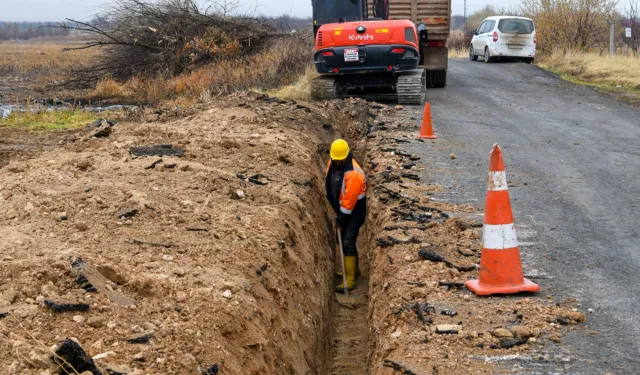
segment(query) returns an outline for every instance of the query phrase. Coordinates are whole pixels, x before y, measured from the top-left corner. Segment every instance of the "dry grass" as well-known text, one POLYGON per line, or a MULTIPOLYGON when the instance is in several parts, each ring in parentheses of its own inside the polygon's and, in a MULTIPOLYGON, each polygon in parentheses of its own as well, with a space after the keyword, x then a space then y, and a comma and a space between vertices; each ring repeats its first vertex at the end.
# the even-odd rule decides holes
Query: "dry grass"
POLYGON ((309 67, 295 84, 288 85, 278 89, 272 90, 268 94, 284 99, 310 101, 310 89, 311 81, 319 75, 314 67, 309 67))
POLYGON ((21 74, 37 72, 48 73, 62 71, 67 71, 73 67, 77 67, 78 64, 85 65, 91 62, 97 55, 97 51, 86 50, 66 51, 62 51, 65 47, 70 45, 70 43, 57 42, 51 43, 31 43, 9 42, 0 42, 0 72, 8 73, 21 74))
POLYGON ((458 48, 450 48, 448 51, 448 57, 451 58, 468 58, 469 56, 469 49, 467 48, 462 49, 458 48))
POLYGON ((469 52, 470 38, 466 37, 461 29, 451 30, 451 34, 448 43, 449 51, 448 56, 451 58, 464 58, 468 57, 469 52))
POLYGON ((629 56, 601 56, 595 53, 569 52, 554 52, 548 55, 539 56, 536 64, 543 68, 547 69, 559 74, 565 78, 583 83, 614 88, 622 88, 626 90, 636 91, 640 92, 640 58, 636 58, 629 56))
POLYGON ((109 77, 105 77, 97 83, 96 87, 90 95, 91 97, 100 98, 123 98, 127 96, 127 92, 126 92, 124 87, 109 77))
POLYGON ((152 105, 156 105, 166 101, 180 101, 184 102, 207 101, 214 96, 225 95, 239 90, 259 89, 264 91, 278 87, 296 84, 302 74, 306 75, 304 70, 311 64, 310 53, 311 46, 294 39, 280 41, 270 48, 255 56, 224 60, 199 68, 191 72, 169 79, 159 76, 155 78, 134 78, 122 83, 118 83, 108 78, 102 79, 90 95, 92 99, 111 98, 120 98, 129 101, 152 105))

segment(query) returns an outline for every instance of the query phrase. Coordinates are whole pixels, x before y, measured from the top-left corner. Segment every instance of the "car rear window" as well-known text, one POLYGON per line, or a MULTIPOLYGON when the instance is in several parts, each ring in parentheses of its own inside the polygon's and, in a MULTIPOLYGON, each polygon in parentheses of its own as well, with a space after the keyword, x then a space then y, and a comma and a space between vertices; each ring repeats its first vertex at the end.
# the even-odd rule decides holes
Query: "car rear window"
POLYGON ((531 34, 534 30, 533 20, 519 19, 501 19, 498 24, 498 30, 504 33, 525 34, 531 34))

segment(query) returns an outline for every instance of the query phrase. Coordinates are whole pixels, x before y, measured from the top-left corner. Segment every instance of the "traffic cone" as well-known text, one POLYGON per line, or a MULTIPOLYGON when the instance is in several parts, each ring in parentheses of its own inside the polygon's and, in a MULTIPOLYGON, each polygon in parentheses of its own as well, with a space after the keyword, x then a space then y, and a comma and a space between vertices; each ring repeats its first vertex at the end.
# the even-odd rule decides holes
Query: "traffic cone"
POLYGON ((423 117, 422 124, 419 136, 419 138, 436 139, 433 131, 431 113, 431 107, 429 101, 425 105, 423 117))
POLYGON ((523 273, 510 201, 501 148, 496 143, 490 155, 490 161, 488 183, 483 231, 483 247, 479 275, 479 280, 469 280, 465 283, 467 288, 478 295, 509 294, 524 292, 535 292, 541 290, 538 285, 524 278, 523 273))

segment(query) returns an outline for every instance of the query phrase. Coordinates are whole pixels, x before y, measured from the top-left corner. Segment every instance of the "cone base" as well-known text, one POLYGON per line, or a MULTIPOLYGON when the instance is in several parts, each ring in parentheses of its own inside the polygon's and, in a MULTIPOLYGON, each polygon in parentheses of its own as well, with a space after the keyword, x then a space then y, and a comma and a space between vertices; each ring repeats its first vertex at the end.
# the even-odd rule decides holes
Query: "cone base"
POLYGON ((438 138, 434 135, 419 135, 418 138, 427 139, 435 139, 438 138))
POLYGON ((525 278, 522 284, 518 285, 495 285, 483 284, 478 280, 468 280, 465 284, 467 288, 476 294, 482 296, 497 294, 514 294, 522 292, 536 292, 540 290, 540 286, 525 278))

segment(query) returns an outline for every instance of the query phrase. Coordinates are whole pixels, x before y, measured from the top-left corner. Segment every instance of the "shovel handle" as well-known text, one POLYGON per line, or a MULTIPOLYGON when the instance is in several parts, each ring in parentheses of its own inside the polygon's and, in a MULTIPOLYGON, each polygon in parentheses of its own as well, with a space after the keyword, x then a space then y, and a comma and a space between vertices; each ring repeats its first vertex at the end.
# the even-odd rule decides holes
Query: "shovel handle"
POLYGON ((342 241, 341 232, 338 228, 337 232, 338 236, 338 239, 341 261, 343 280, 344 293, 348 298, 348 288, 346 279, 345 264, 343 248, 342 241))

